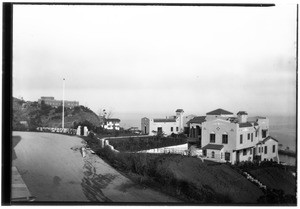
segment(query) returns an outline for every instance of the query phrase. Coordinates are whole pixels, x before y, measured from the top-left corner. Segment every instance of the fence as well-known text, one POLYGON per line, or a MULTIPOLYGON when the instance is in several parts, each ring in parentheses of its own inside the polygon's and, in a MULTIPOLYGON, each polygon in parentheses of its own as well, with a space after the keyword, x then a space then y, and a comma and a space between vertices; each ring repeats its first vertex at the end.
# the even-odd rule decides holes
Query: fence
POLYGON ((72 135, 76 135, 77 130, 76 129, 66 128, 61 128, 45 127, 37 127, 37 131, 44 132, 60 133, 63 133, 72 135))
POLYGON ((140 151, 137 153, 151 153, 166 154, 174 154, 187 155, 188 153, 188 151, 186 150, 182 150, 174 148, 157 148, 153 149, 140 151))

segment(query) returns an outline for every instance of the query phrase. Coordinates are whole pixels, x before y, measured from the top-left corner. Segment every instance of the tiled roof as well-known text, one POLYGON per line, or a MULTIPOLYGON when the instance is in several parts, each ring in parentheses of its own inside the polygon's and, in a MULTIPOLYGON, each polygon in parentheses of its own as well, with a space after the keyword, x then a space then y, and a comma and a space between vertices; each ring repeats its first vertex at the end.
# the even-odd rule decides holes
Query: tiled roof
POLYGON ((218 109, 217 109, 213 111, 206 113, 206 115, 223 115, 221 114, 225 115, 234 114, 230 112, 222 109, 220 108, 218 109))
POLYGON ((248 115, 248 113, 244 111, 240 111, 236 114, 239 115, 248 115))
POLYGON ((153 119, 154 122, 176 122, 176 119, 153 119))
POLYGON ((184 112, 183 109, 177 109, 176 112, 184 112))
POLYGON ((195 117, 187 122, 190 124, 191 123, 201 123, 205 122, 205 120, 206 116, 199 116, 195 117))
POLYGON ((220 150, 224 147, 224 145, 214 144, 208 144, 202 148, 203 150, 207 149, 220 150))
POLYGON ((252 127, 252 124, 248 122, 244 123, 239 123, 239 127, 241 128, 248 127, 252 127))

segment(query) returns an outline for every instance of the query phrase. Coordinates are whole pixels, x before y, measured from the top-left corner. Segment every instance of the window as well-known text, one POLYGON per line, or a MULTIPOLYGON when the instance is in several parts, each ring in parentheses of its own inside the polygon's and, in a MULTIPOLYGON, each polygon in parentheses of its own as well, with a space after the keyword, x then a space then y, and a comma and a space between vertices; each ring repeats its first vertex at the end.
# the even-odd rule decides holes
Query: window
POLYGON ((261 147, 259 147, 258 152, 261 153, 261 147))
POLYGON ((255 133, 255 137, 259 136, 258 135, 258 131, 256 129, 255 133))
POLYGON ((171 127, 171 132, 173 132, 173 127, 171 127))
POLYGON ((275 153, 275 149, 276 149, 275 145, 273 145, 273 153, 275 153))
POLYGON ((248 140, 250 140, 250 133, 248 133, 248 140))
POLYGON ((247 154, 247 150, 245 149, 243 149, 243 155, 246 155, 247 154))
POLYGON ((263 147, 266 148, 264 150, 264 154, 267 154, 267 146, 263 147))
POLYGON ((241 133, 240 138, 240 144, 244 143, 243 142, 243 135, 241 133))
POLYGON ((176 131, 178 131, 178 127, 176 127, 176 131))
POLYGON ((228 135, 227 134, 223 134, 222 137, 222 143, 224 144, 228 144, 228 135))
POLYGON ((251 133, 251 142, 253 142, 253 133, 251 133))
POLYGON ((213 150, 211 154, 213 159, 214 157, 215 159, 215 152, 213 150))
POLYGON ((221 152, 221 159, 223 159, 223 152, 221 152))
POLYGON ((266 130, 262 130, 262 136, 263 138, 267 137, 267 130, 265 129, 266 130))
POLYGON ((250 156, 252 153, 252 149, 250 147, 250 156))
POLYGON ((215 135, 216 134, 212 133, 210 135, 210 141, 211 143, 215 143, 215 135))

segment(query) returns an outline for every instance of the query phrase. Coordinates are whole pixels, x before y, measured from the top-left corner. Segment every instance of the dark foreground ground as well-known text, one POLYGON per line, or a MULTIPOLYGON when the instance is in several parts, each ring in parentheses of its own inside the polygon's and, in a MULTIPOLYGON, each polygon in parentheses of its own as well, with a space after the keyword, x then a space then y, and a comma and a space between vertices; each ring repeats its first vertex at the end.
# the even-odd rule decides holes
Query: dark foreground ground
POLYGON ((32 195, 36 197, 36 201, 56 201, 89 202, 89 201, 100 202, 177 202, 178 200, 162 193, 139 185, 133 182, 121 174, 97 156, 88 152, 87 156, 83 158, 79 148, 86 144, 80 137, 48 133, 22 132, 13 132, 13 148, 12 153, 13 161, 13 165, 17 167, 24 181, 32 195))

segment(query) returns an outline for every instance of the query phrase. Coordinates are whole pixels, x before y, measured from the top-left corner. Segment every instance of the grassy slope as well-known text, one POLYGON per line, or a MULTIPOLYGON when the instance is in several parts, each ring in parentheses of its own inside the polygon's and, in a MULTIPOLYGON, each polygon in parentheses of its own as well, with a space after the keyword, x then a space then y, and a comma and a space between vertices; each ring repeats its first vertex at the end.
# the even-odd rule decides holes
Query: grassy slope
POLYGON ((274 189, 281 189, 283 190, 285 194, 290 194, 295 195, 296 193, 296 178, 290 173, 278 168, 274 167, 269 167, 265 168, 262 168, 250 171, 250 174, 257 178, 259 180, 268 187, 274 189))
POLYGON ((183 157, 179 155, 172 155, 163 157, 159 169, 163 169, 168 171, 174 175, 179 179, 188 181, 195 185, 199 189, 203 188, 207 189, 211 189, 215 193, 223 195, 227 195, 234 203, 255 203, 259 196, 263 195, 261 190, 235 171, 228 166, 224 164, 223 165, 202 163, 199 159, 193 158, 189 158, 183 157))
MULTIPOLYGON (((100 122, 98 116, 94 113, 90 112, 86 112, 82 110, 74 114, 72 114, 72 111, 68 111, 65 117, 65 127, 72 127, 74 121, 81 122, 86 120, 90 122, 95 125, 99 126, 100 122)), ((46 125, 52 127, 61 127, 61 115, 60 113, 56 114, 52 116, 59 116, 59 118, 51 118, 51 117, 46 121, 45 122, 46 125)))
MULTIPOLYGON (((258 187, 251 183, 244 177, 227 165, 207 162, 203 163, 196 158, 178 155, 150 154, 140 153, 126 153, 122 152, 113 154, 109 152, 99 149, 99 144, 97 140, 86 137, 84 137, 92 149, 98 153, 100 157, 105 159, 114 167, 120 171, 128 174, 135 178, 140 175, 139 179, 146 179, 148 177, 152 179, 149 184, 145 183, 149 186, 155 187, 176 197, 176 190, 179 182, 188 182, 190 190, 186 194, 191 196, 191 200, 183 198, 183 200, 190 202, 197 201, 197 196, 203 196, 206 203, 219 203, 223 200, 234 203, 256 203, 258 198, 264 194, 262 192, 258 187), (172 177, 176 179, 177 183, 172 180, 172 177), (168 176, 171 182, 168 183, 168 176), (210 194, 214 198, 209 198, 210 194), (150 183, 154 180, 157 182, 150 183)), ((182 197, 182 193, 177 194, 182 197)), ((180 189, 184 189, 182 185, 180 189)))

